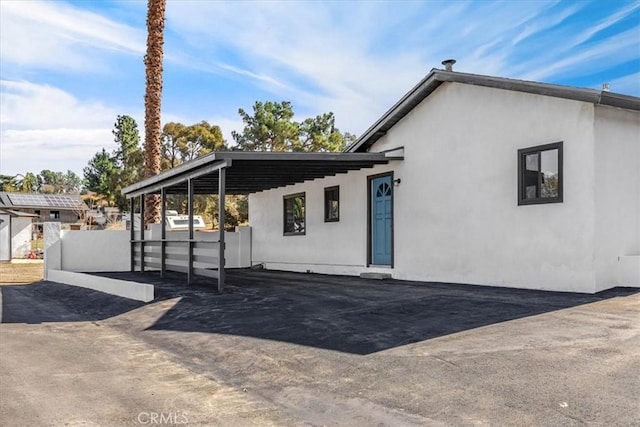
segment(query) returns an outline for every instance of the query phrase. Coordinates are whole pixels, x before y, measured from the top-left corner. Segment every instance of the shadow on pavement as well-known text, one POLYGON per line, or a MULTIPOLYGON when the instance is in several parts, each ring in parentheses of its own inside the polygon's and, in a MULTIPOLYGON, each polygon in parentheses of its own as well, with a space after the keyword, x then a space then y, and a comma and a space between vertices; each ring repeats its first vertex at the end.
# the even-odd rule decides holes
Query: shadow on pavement
POLYGON ((116 273, 120 278, 153 283, 156 287, 156 294, 160 300, 182 296, 181 300, 152 325, 149 330, 162 330, 227 334, 274 340, 362 355, 497 323, 585 304, 613 297, 630 295, 640 290, 619 288, 592 295, 524 290, 454 284, 409 282, 393 280, 379 281, 349 277, 269 271, 243 270, 228 271, 226 289, 221 295, 213 290, 214 279, 200 279, 196 284, 186 287, 184 275, 170 272, 164 280, 156 273, 116 273))
MULTIPOLYGON (((223 293, 215 292, 215 279, 198 278, 195 284, 186 286, 186 275, 169 272, 164 279, 157 273, 102 273, 98 275, 154 284, 156 297, 154 302, 181 297, 178 302, 164 313, 148 330, 226 334, 272 340, 362 355, 489 325, 585 304, 609 298, 637 293, 640 289, 618 288, 592 295, 537 291, 454 284, 411 282, 393 280, 377 281, 352 277, 251 270, 232 270, 227 273, 227 287, 223 293)), ((107 319, 141 307, 143 303, 86 289, 46 281, 27 285, 0 287, 2 298, 2 323, 26 323, 92 321, 107 319)))
POLYGON ((47 322, 96 321, 106 319, 134 309, 144 305, 144 303, 115 296, 91 290, 52 282, 43 281, 25 285, 0 286, 0 294, 2 301, 0 317, 1 323, 20 323, 35 324, 47 322))

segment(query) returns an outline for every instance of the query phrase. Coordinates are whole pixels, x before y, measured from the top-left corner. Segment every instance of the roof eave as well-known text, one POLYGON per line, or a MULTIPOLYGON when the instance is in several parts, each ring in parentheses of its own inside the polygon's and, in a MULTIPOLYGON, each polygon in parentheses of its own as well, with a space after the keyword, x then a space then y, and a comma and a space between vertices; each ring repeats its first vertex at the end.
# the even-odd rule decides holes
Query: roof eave
POLYGON ((388 110, 354 142, 343 151, 348 152, 357 152, 364 144, 373 139, 374 142, 384 135, 393 125, 387 127, 389 120, 396 116, 402 106, 407 104, 423 94, 421 100, 425 98, 441 84, 443 80, 439 79, 440 70, 436 69, 432 69, 423 79, 410 90, 388 110))
POLYGON ((583 88, 579 88, 529 81, 456 72, 437 69, 432 69, 429 74, 408 92, 384 114, 352 144, 344 150, 348 152, 364 151, 383 136, 397 123, 444 82, 453 82, 528 93, 561 98, 592 103, 596 105, 605 105, 632 110, 640 111, 640 98, 628 95, 583 88))

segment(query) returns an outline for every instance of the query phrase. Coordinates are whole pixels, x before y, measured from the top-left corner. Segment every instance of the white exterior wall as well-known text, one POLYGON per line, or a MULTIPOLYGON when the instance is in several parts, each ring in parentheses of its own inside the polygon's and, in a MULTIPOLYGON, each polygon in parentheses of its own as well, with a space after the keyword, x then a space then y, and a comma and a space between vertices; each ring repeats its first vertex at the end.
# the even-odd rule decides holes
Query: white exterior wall
POLYGON ((129 271, 130 267, 130 235, 129 231, 101 230, 65 230, 61 232, 60 245, 61 258, 60 263, 60 270, 84 272, 129 271))
POLYGON ((390 170, 403 181, 394 190, 394 268, 386 270, 399 279, 462 283, 581 292, 595 292, 594 241, 595 204, 594 175, 594 106, 590 103, 455 83, 445 83, 397 124, 370 151, 381 151, 404 146, 405 161, 255 194, 250 197, 250 220, 253 231, 253 263, 265 262, 268 268, 331 273, 356 274, 366 271, 367 213, 367 175, 390 170), (517 205, 517 149, 564 141, 564 203, 523 206, 517 205), (307 232, 306 236, 283 236, 283 195, 306 192, 307 232), (340 184, 340 223, 323 223, 323 188, 340 184))
POLYGON ((595 121, 596 231, 596 291, 616 286, 640 286, 640 113, 607 107, 596 107, 595 121))
POLYGON ((26 258, 31 251, 32 229, 32 218, 28 217, 27 218, 21 217, 13 217, 11 220, 11 248, 12 258, 26 258))
POLYGON ((10 233, 11 219, 10 215, 0 214, 0 262, 7 261, 11 261, 11 237, 10 233))
POLYGON ((397 169, 397 176, 403 179, 395 201, 395 278, 584 292, 595 292, 595 276, 593 263, 594 243, 594 160, 593 105, 569 100, 475 86, 452 83, 443 85, 410 113, 372 148, 377 151, 405 145, 405 160, 397 169), (517 149, 564 141, 564 203, 517 206, 517 149))
MULTIPOLYGON (((253 264, 265 264, 268 268, 295 271, 307 271, 334 274, 357 274, 370 270, 366 268, 367 254, 367 176, 393 170, 399 161, 392 164, 366 169, 257 193, 249 195, 249 217, 252 230, 252 256, 253 264), (283 196, 305 191, 306 215, 306 235, 283 236, 283 196), (324 223, 324 187, 340 185, 339 221, 324 223)), ((387 271, 382 268, 372 271, 387 271)))
MULTIPOLYGON (((238 226, 234 232, 225 231, 225 268, 245 268, 251 266, 251 228, 247 226, 238 226)), ((194 233, 194 240, 198 241, 215 242, 219 241, 219 231, 200 231, 196 230, 194 233)), ((219 245, 212 245, 205 248, 198 248, 193 251, 197 255, 203 255, 218 259, 219 245)), ((160 224, 149 224, 150 229, 145 231, 145 239, 152 240, 161 238, 161 233, 162 229, 160 224)), ((189 236, 189 231, 166 231, 166 238, 168 241, 173 240, 188 240, 189 236)), ((161 251, 159 246, 149 248, 151 252, 155 252, 159 255, 161 251)), ((185 260, 184 264, 186 267, 187 263, 185 260)))
MULTIPOLYGON (((61 270, 75 272, 99 272, 130 271, 130 231, 120 230, 68 230, 60 231, 59 223, 45 223, 45 270, 61 270)), ((235 232, 225 232, 226 247, 225 254, 226 268, 242 268, 251 266, 251 227, 237 227, 235 232)), ((196 232, 196 240, 211 241, 216 242, 220 239, 218 232, 196 232)), ((145 239, 160 239, 161 230, 160 225, 151 224, 151 230, 145 230, 145 239)), ((167 232, 167 239, 187 239, 189 232, 175 231, 167 232)), ((218 249, 215 245, 210 249, 195 249, 196 254, 207 254, 211 253, 217 258, 218 249)), ((156 246, 149 249, 160 253, 160 247, 156 246)))

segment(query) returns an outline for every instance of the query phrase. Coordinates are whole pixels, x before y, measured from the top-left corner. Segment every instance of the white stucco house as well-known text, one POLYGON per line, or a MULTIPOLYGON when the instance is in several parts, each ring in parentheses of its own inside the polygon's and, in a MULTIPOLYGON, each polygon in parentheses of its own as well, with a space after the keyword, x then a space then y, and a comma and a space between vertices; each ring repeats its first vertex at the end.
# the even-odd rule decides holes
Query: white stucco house
POLYGON ((640 286, 640 98, 613 93, 460 73, 435 69, 413 88, 348 148, 347 152, 387 152, 403 157, 383 165, 251 194, 249 203, 253 240, 252 261, 273 269, 354 275, 372 271, 386 273, 397 279, 488 285, 591 293, 616 286, 640 286), (304 205, 304 212, 292 213, 295 204, 304 205), (297 228, 290 223, 302 222, 297 228))
MULTIPOLYGON (((135 199, 143 211, 145 194, 181 194, 214 193, 249 194, 249 219, 251 227, 251 264, 271 269, 346 275, 378 274, 398 279, 592 293, 616 286, 640 286, 640 98, 603 91, 454 72, 448 65, 446 70, 434 69, 406 94, 343 153, 213 153, 123 189, 134 211, 135 199)), ((160 245, 165 254, 166 238, 151 242, 140 242, 131 234, 131 268, 145 269, 148 245, 160 245)), ((191 229, 188 244, 189 276, 194 270, 194 233, 191 229)), ((220 233, 219 259, 224 259, 225 236, 220 233)), ((218 277, 219 289, 224 280, 223 274, 218 277)), ((155 263, 164 271, 165 261, 155 263)), ((218 270, 224 273, 224 261, 218 270)))

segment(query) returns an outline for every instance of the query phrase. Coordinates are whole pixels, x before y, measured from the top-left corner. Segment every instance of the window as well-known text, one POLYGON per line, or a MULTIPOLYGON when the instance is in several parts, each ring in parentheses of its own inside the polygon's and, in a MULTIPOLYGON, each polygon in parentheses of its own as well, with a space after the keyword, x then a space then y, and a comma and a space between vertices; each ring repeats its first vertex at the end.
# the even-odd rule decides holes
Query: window
POLYGON ((50 211, 49 215, 49 219, 60 219, 60 212, 58 211, 50 211))
POLYGON ((300 193, 298 194, 284 196, 284 235, 305 235, 305 193, 300 193))
POLYGON ((339 221, 339 186, 325 188, 324 193, 324 217, 325 222, 335 222, 339 221))
POLYGON ((518 205, 550 203, 557 203, 563 201, 563 142, 550 144, 518 150, 518 205))

